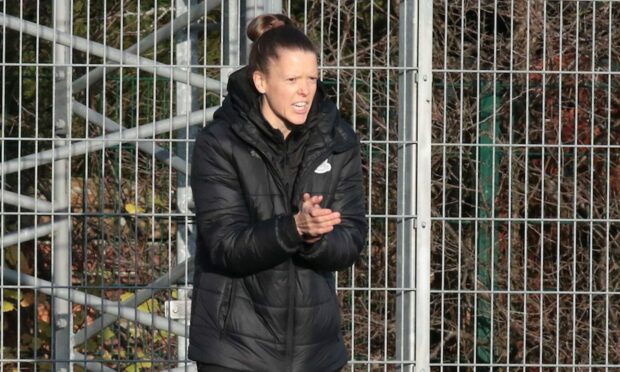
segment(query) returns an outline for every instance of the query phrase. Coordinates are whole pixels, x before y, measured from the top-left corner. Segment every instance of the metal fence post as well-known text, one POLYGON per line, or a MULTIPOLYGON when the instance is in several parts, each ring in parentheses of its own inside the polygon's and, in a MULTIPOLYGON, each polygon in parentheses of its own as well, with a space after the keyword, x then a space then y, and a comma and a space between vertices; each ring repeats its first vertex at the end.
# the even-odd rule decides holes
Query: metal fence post
MULTIPOLYGON (((478 225, 478 257, 477 261, 479 266, 477 281, 485 291, 495 291, 497 261, 499 256, 497 240, 498 224, 493 220, 495 215, 494 207, 494 201, 500 178, 497 168, 501 161, 501 152, 490 146, 481 146, 478 150, 480 166, 478 177, 480 188, 480 206, 478 210, 480 221, 478 225)), ((494 145, 495 136, 501 134, 501 125, 495 113, 501 99, 501 88, 486 82, 481 82, 480 89, 484 94, 480 100, 480 145, 494 145)), ((480 295, 477 300, 478 312, 476 321, 477 325, 476 337, 477 341, 476 359, 483 363, 494 363, 494 351, 491 347, 493 313, 492 302, 480 295)))
MULTIPOLYGON (((176 43, 176 65, 182 69, 186 69, 189 75, 192 71, 192 67, 199 62, 195 53, 197 46, 197 30, 192 30, 189 18, 179 22, 187 22, 187 27, 175 35, 176 43)), ((176 82, 176 116, 188 114, 199 109, 197 97, 199 93, 195 87, 185 83, 176 82)), ((186 262, 195 250, 195 242, 192 225, 180 220, 177 227, 177 263, 186 262)), ((190 212, 189 204, 192 197, 189 185, 189 174, 179 172, 177 178, 177 184, 176 203, 179 213, 186 214, 190 212)), ((186 127, 177 131, 177 138, 182 140, 178 142, 176 152, 181 159, 187 159, 188 164, 194 145, 189 143, 189 139, 195 138, 199 127, 195 126, 190 126, 188 122, 186 127)), ((172 303, 172 309, 170 313, 172 318, 183 318, 188 325, 189 304, 185 301, 189 298, 187 289, 179 288, 178 293, 178 303, 172 303)), ((177 345, 179 363, 183 364, 187 356, 188 339, 179 335, 177 345)), ((176 0, 176 9, 178 13, 185 13, 195 4, 197 0, 176 0)), ((187 284, 187 275, 184 280, 187 284)))
MULTIPOLYGON (((239 1, 224 1, 222 4, 222 45, 222 58, 223 66, 220 71, 221 80, 222 82, 227 81, 228 77, 237 67, 240 63, 239 48, 240 50, 240 21, 239 12, 240 10, 239 1)), ((222 86, 221 89, 225 90, 227 86, 222 86)))
POLYGON ((399 111, 398 184, 398 207, 397 212, 400 218, 397 228, 397 285, 400 289, 397 295, 396 319, 397 327, 397 358, 401 363, 400 368, 404 371, 413 371, 415 348, 415 269, 416 265, 415 256, 415 222, 413 218, 416 208, 416 200, 415 196, 417 183, 414 172, 416 156, 414 143, 415 139, 414 127, 415 115, 415 97, 416 57, 417 53, 414 36, 415 24, 415 4, 413 0, 400 2, 400 11, 399 46, 401 46, 399 56, 399 65, 402 69, 399 73, 399 111))
POLYGON ((432 173, 431 169, 432 115, 432 80, 433 20, 433 1, 417 1, 419 20, 416 43, 416 47, 419 52, 417 58, 419 78, 417 84, 416 134, 418 143, 417 150, 417 215, 420 223, 417 228, 416 257, 416 371, 429 371, 430 355, 430 304, 431 250, 432 239, 431 232, 431 187, 432 173))
POLYGON ((283 8, 282 4, 282 0, 240 0, 240 11, 241 11, 239 23, 240 31, 239 59, 241 64, 247 63, 249 55, 251 44, 245 33, 246 28, 249 22, 255 17, 261 14, 270 13, 282 13, 283 8))
MULTIPOLYGON (((58 226, 52 236, 53 257, 52 264, 52 287, 66 288, 71 285, 71 224, 68 214, 63 214, 70 210, 68 201, 70 169, 70 159, 55 160, 52 167, 53 187, 53 203, 55 210, 52 222, 58 226)), ((71 86, 72 76, 70 64, 71 60, 71 51, 69 47, 56 44, 54 48, 54 78, 55 82, 54 95, 53 122, 56 140, 54 146, 63 147, 68 143, 63 139, 71 132, 71 86)), ((53 347, 54 371, 67 371, 71 369, 69 362, 72 356, 73 343, 71 307, 71 302, 66 300, 53 297, 53 347)), ((55 29, 61 32, 71 33, 71 17, 72 13, 70 2, 66 0, 59 0, 54 2, 54 15, 55 29)))
POLYGON ((398 214, 400 218, 397 231, 398 250, 397 255, 397 285, 400 289, 397 295, 396 319, 397 325, 397 359, 401 361, 400 369, 406 371, 424 371, 429 369, 430 273, 431 225, 430 219, 431 149, 431 101, 432 65, 432 3, 407 0, 400 3, 399 43, 400 47, 399 66, 402 70, 399 74, 399 121, 398 214))
POLYGON ((224 33, 224 53, 223 57, 224 63, 227 67, 222 68, 222 81, 225 81, 229 75, 241 65, 247 63, 251 44, 245 33, 247 25, 253 18, 260 14, 269 13, 281 13, 283 9, 282 4, 282 0, 238 0, 236 1, 223 2, 223 27, 227 32, 224 33))

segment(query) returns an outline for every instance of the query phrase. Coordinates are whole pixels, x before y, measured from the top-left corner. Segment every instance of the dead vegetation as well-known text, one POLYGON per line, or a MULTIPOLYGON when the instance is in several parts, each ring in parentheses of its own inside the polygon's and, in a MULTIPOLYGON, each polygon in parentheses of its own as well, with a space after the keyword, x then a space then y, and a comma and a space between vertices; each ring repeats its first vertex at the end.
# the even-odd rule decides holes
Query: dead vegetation
POLYGON ((620 8, 611 2, 481 2, 466 1, 462 3, 435 2, 434 29, 434 78, 435 82, 433 124, 433 210, 435 215, 433 252, 432 361, 449 363, 618 364, 619 330, 614 320, 620 310, 618 299, 618 214, 620 143, 620 102, 617 98, 620 30, 615 25, 620 17, 620 8), (493 176, 484 178, 489 167, 493 176))

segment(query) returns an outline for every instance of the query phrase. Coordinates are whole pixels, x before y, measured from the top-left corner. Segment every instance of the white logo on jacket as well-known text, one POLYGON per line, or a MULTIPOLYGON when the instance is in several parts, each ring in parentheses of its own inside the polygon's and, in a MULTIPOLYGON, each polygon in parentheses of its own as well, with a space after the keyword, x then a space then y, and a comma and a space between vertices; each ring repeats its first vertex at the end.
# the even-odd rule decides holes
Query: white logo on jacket
POLYGON ((256 151, 252 149, 250 152, 250 154, 251 156, 256 158, 261 159, 261 157, 256 151))
POLYGON ((314 172, 318 174, 323 174, 328 172, 332 169, 331 165, 328 161, 328 159, 325 159, 315 170, 314 172))

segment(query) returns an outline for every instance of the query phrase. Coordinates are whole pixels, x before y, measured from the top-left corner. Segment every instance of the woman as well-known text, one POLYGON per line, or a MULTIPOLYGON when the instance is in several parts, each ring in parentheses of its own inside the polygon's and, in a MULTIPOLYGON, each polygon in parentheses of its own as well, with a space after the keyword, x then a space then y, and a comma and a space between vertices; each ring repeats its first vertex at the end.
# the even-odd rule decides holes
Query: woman
POLYGON ((326 96, 318 82, 317 54, 311 41, 282 15, 262 15, 251 21, 247 33, 254 40, 248 66, 232 74, 228 83, 228 95, 211 123, 198 134, 193 159, 192 184, 199 235, 197 248, 190 334, 189 357, 197 362, 201 371, 337 371, 348 361, 340 329, 340 313, 332 272, 350 267, 360 255, 367 227, 364 212, 362 178, 359 144, 353 130, 340 117, 337 108, 326 96))

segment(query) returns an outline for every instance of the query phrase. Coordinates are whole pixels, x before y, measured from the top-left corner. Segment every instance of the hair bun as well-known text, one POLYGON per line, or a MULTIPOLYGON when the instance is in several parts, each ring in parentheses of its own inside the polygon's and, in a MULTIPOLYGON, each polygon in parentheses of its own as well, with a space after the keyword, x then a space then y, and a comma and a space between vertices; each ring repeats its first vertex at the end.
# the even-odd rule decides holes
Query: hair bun
POLYGON ((286 26, 292 26, 293 24, 290 18, 282 14, 270 13, 266 14, 263 14, 256 17, 249 23, 246 30, 246 34, 249 39, 254 42, 266 32, 272 29, 281 27, 286 26))

